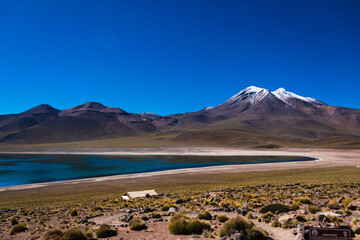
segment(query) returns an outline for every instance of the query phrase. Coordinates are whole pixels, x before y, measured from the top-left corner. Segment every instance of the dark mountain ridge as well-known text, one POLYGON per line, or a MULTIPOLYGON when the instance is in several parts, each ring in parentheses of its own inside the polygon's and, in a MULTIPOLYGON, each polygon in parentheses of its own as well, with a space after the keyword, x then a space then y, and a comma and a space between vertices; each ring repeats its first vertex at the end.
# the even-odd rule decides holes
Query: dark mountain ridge
POLYGON ((163 116, 151 113, 143 113, 139 114, 129 113, 119 108, 111 108, 96 102, 89 102, 64 110, 59 110, 44 104, 38 106, 19 114, 0 115, 0 141, 7 143, 34 143, 75 141, 125 137, 132 136, 144 136, 150 133, 163 134, 175 131, 178 135, 174 140, 183 140, 189 137, 194 141, 205 136, 210 139, 214 136, 226 133, 227 138, 232 138, 231 132, 236 133, 236 137, 240 139, 242 134, 247 136, 251 133, 258 138, 265 136, 277 138, 302 139, 319 139, 333 137, 360 138, 360 110, 341 107, 330 106, 316 99, 308 97, 303 97, 282 88, 272 92, 268 90, 251 86, 241 91, 222 104, 214 107, 208 107, 196 112, 163 116))

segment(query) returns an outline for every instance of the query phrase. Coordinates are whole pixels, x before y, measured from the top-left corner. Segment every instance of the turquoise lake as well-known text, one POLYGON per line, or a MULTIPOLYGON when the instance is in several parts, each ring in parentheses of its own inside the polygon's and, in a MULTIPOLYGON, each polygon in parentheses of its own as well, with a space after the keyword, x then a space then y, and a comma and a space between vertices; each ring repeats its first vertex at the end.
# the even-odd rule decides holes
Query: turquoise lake
POLYGON ((70 155, 66 154, 62 155, 36 154, 0 154, 0 187, 37 183, 58 181, 93 177, 148 172, 176 169, 235 164, 254 164, 274 162, 309 161, 316 160, 312 158, 298 156, 186 156, 164 155, 151 155, 147 156, 141 155, 135 156, 111 155, 70 155))

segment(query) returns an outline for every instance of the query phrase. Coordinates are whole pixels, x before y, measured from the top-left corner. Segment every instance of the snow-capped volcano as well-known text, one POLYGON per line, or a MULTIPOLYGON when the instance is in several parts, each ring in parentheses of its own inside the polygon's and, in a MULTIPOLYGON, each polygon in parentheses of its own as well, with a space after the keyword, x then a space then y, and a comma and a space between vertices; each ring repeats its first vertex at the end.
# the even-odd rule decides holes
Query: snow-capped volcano
POLYGON ((254 103, 259 102, 269 95, 271 95, 275 97, 283 102, 287 104, 292 105, 292 101, 296 100, 300 100, 310 104, 322 105, 323 103, 320 101, 316 99, 309 97, 304 97, 289 91, 285 90, 284 88, 280 88, 276 90, 271 92, 270 90, 264 88, 260 88, 255 86, 250 86, 241 91, 232 97, 225 103, 229 104, 233 104, 239 101, 244 101, 249 99, 251 103, 254 103))
POLYGON ((261 100, 269 94, 271 94, 269 90, 262 88, 261 88, 254 86, 250 86, 241 91, 237 94, 230 98, 226 103, 232 104, 240 100, 244 100, 250 98, 252 102, 253 103, 254 103, 261 100))

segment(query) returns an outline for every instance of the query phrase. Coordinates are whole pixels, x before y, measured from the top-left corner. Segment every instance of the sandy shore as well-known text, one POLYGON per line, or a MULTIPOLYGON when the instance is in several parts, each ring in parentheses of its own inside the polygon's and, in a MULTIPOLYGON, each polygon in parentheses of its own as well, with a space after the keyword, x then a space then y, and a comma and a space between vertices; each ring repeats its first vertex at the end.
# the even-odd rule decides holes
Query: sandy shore
POLYGON ((236 173, 258 171, 288 170, 293 169, 315 168, 338 167, 346 167, 360 165, 360 150, 343 150, 321 149, 288 149, 266 150, 242 149, 208 148, 160 148, 156 149, 54 149, 43 151, 11 152, 2 152, 0 153, 46 154, 78 154, 91 155, 95 154, 100 155, 192 155, 215 156, 224 156, 263 155, 283 155, 304 156, 316 158, 319 160, 306 162, 293 162, 271 163, 257 164, 229 165, 217 166, 194 168, 171 170, 155 172, 121 175, 74 180, 23 185, 5 187, 1 187, 0 191, 19 190, 53 186, 58 185, 69 185, 105 181, 111 181, 124 179, 147 178, 178 174, 182 175, 198 173, 236 173))

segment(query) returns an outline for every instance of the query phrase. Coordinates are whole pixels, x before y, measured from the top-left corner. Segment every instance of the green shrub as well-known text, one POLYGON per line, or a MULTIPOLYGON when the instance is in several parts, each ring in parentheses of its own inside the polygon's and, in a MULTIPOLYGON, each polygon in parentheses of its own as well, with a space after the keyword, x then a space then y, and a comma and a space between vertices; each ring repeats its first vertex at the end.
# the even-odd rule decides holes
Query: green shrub
POLYGON ((352 211, 348 209, 346 209, 342 212, 344 212, 344 214, 348 216, 352 215, 352 211))
POLYGON ((254 219, 255 218, 252 212, 248 212, 246 215, 246 218, 249 219, 254 219))
POLYGON ((131 230, 139 231, 147 228, 145 221, 137 217, 135 217, 129 222, 129 226, 131 230))
POLYGON ((14 234, 26 231, 28 229, 25 225, 17 224, 18 225, 14 225, 10 230, 9 233, 10 235, 14 235, 14 234))
POLYGON ((13 216, 10 220, 11 225, 13 226, 19 224, 18 220, 14 217, 13 216))
POLYGON ((314 214, 322 210, 318 207, 314 205, 310 205, 309 207, 308 205, 308 211, 312 214, 314 214))
POLYGON ((289 221, 286 221, 286 222, 282 224, 282 228, 287 229, 292 227, 292 223, 290 219, 289 221))
POLYGON ((270 212, 274 213, 274 214, 278 212, 279 213, 285 213, 290 211, 289 207, 285 205, 281 204, 270 204, 264 207, 260 210, 260 213, 266 213, 270 211, 270 212))
POLYGON ((70 216, 77 216, 78 214, 77 210, 75 209, 74 209, 70 211, 70 216))
POLYGON ((61 239, 62 240, 87 240, 86 236, 79 230, 77 229, 72 228, 74 229, 68 229, 70 230, 66 231, 64 235, 61 239))
POLYGON ((107 225, 106 224, 102 224, 95 232, 96 237, 101 238, 105 238, 115 236, 117 235, 117 231, 116 230, 111 228, 107 225))
POLYGON ((195 219, 189 222, 189 229, 191 230, 192 234, 203 234, 201 233, 205 230, 210 230, 210 226, 209 222, 201 220, 195 219))
POLYGON ((352 227, 357 225, 359 221, 355 218, 352 218, 351 223, 350 223, 352 227))
POLYGON ((224 226, 223 227, 219 232, 219 236, 221 237, 226 236, 230 236, 230 233, 232 230, 243 231, 245 232, 247 229, 251 229, 254 225, 251 221, 243 218, 239 216, 232 218, 225 222, 224 226))
POLYGON ((325 216, 328 218, 330 222, 342 222, 344 221, 340 218, 336 216, 330 215, 325 216))
POLYGON ((93 239, 93 229, 88 227, 86 227, 85 230, 84 235, 85 233, 85 236, 89 239, 93 239))
POLYGON ((170 234, 181 235, 200 234, 205 230, 210 230, 210 224, 207 222, 202 220, 198 220, 198 219, 193 220, 189 217, 181 214, 175 214, 170 220, 169 229, 168 227, 170 234))
POLYGON ((295 227, 296 226, 299 224, 299 221, 295 219, 291 219, 293 220, 288 220, 288 221, 282 224, 282 228, 286 229, 295 227))
POLYGON ((271 222, 271 226, 274 227, 281 227, 281 223, 277 220, 275 220, 271 222))
POLYGON ((208 211, 204 211, 206 212, 200 213, 198 214, 198 218, 202 220, 212 220, 212 216, 208 211))
POLYGON ((222 223, 226 222, 229 218, 224 214, 222 215, 217 216, 217 220, 221 222, 222 223))
POLYGON ((298 198, 297 201, 304 204, 311 204, 311 202, 309 198, 304 197, 302 198, 298 198))
POLYGON ((202 235, 203 237, 207 239, 210 238, 214 238, 213 233, 212 234, 211 230, 203 230, 202 235))
POLYGON ((161 215, 158 213, 152 213, 151 216, 153 218, 161 218, 161 215))
POLYGON ((176 205, 174 204, 164 204, 166 205, 162 206, 160 210, 163 211, 168 211, 170 207, 175 207, 176 209, 176 205))
POLYGON ((49 231, 45 234, 44 239, 45 240, 61 240, 61 237, 64 235, 62 231, 57 229, 54 229, 49 231))
POLYGON ((172 234, 179 235, 188 235, 192 234, 190 229, 189 228, 189 223, 191 220, 191 218, 187 216, 180 214, 176 214, 170 219, 170 223, 168 228, 170 233, 172 234))
POLYGON ((104 210, 103 209, 101 206, 96 206, 90 210, 93 212, 100 211, 104 210))
POLYGON ((246 231, 247 235, 247 240, 264 240, 268 239, 263 232, 258 229, 253 227, 254 228, 249 229, 246 231))
POLYGON ((332 209, 336 209, 340 208, 340 204, 333 200, 330 200, 327 206, 328 208, 332 209))
POLYGON ((290 207, 292 210, 298 210, 299 208, 299 204, 296 202, 295 202, 291 204, 290 207))
POLYGON ((257 220, 259 222, 264 221, 262 222, 268 223, 275 218, 275 215, 271 212, 270 211, 268 212, 263 214, 258 217, 257 220))

